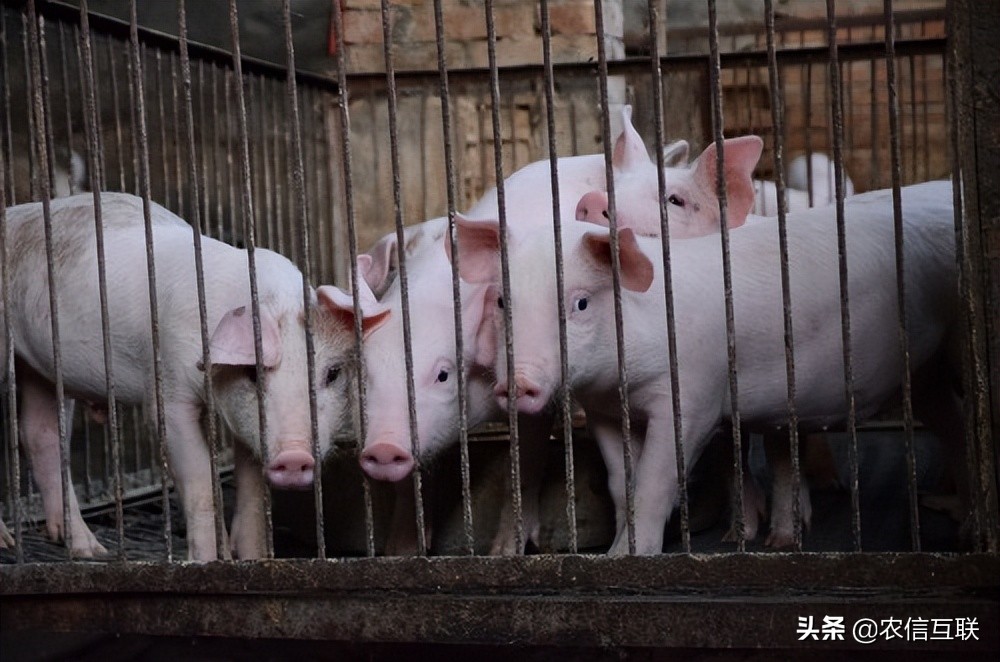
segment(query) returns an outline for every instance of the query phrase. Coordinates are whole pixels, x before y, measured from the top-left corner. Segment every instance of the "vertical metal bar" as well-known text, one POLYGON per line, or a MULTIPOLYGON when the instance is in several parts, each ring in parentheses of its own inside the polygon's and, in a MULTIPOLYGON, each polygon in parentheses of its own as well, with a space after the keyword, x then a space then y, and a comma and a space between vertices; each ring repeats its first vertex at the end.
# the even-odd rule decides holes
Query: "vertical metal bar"
POLYGON ((812 158, 812 114, 813 110, 812 105, 812 62, 810 61, 804 65, 805 71, 805 83, 803 87, 803 104, 805 113, 803 134, 806 157, 807 179, 808 188, 807 189, 809 207, 813 207, 815 203, 815 193, 813 183, 812 158))
POLYGON ((289 106, 288 111, 291 116, 292 158, 291 176, 296 208, 296 216, 301 219, 301 241, 303 277, 302 281, 308 381, 312 449, 316 461, 314 477, 315 528, 317 539, 317 554, 320 559, 326 558, 324 531, 321 461, 323 456, 320 451, 319 440, 315 367, 315 351, 311 317, 312 277, 309 230, 310 224, 306 202, 303 169, 303 156, 291 17, 290 0, 283 0, 282 5, 286 58, 287 94, 289 106))
MULTIPOLYGON (((242 191, 245 231, 244 240, 246 245, 251 294, 251 302, 257 377, 255 385, 257 398, 261 455, 263 467, 268 466, 267 429, 267 415, 263 390, 265 370, 263 363, 259 299, 255 251, 256 236, 255 231, 255 220, 250 171, 247 113, 244 97, 237 0, 229 0, 229 15, 233 49, 232 54, 236 85, 237 110, 242 168, 242 191)), ((271 518, 271 501, 269 491, 264 490, 266 557, 273 557, 273 534, 271 518)))
POLYGON ((793 539, 795 551, 802 551, 801 506, 801 485, 797 410, 795 403, 796 391, 793 324, 788 257, 787 226, 787 206, 784 161, 784 107, 776 54, 773 0, 765 0, 765 16, 768 58, 768 69, 774 142, 774 159, 778 206, 777 210, 783 311, 789 436, 789 446, 792 468, 793 539))
POLYGON ((161 174, 163 185, 163 199, 165 208, 171 208, 171 192, 166 128, 167 122, 165 110, 162 69, 162 50, 155 49, 156 73, 155 82, 157 90, 157 103, 158 111, 157 120, 160 130, 161 160, 161 174))
POLYGON ((58 40, 60 59, 60 71, 63 94, 63 102, 65 113, 67 154, 67 182, 70 195, 76 194, 76 184, 73 172, 73 153, 72 106, 68 71, 69 67, 66 51, 66 24, 61 22, 58 25, 58 40))
MULTIPOLYGON (((226 126, 226 182, 228 206, 229 211, 227 221, 229 232, 229 242, 236 245, 236 219, 242 215, 241 199, 236 194, 234 158, 233 132, 231 125, 226 126)), ((225 72, 224 97, 225 97, 224 110, 226 118, 233 118, 232 103, 233 93, 231 89, 234 76, 233 70, 227 68, 225 72)))
MULTIPOLYGON (((112 97, 112 105, 115 131, 114 132, 119 176, 118 191, 126 191, 124 165, 125 161, 120 113, 120 107, 118 87, 118 77, 115 62, 114 39, 107 37, 107 54, 109 65, 109 75, 111 83, 112 97)), ((109 177, 106 172, 105 177, 109 177)))
MULTIPOLYGON (((498 211, 500 235, 501 277, 505 334, 505 355, 508 379, 512 379, 514 364, 513 305, 510 295, 510 271, 508 238, 502 145, 502 131, 500 117, 501 100, 499 86, 499 77, 496 54, 496 33, 492 0, 486 0, 485 9, 490 86, 491 112, 498 211)), ((519 554, 524 552, 525 538, 521 495, 519 432, 517 422, 516 398, 508 398, 507 410, 510 433, 510 466, 512 501, 515 520, 515 543, 519 554)))
POLYGON ((411 320, 409 304, 409 291, 405 252, 402 247, 406 244, 403 226, 398 136, 397 97, 392 52, 391 12, 388 0, 381 0, 381 15, 383 38, 383 50, 386 75, 393 199, 397 243, 398 275, 400 283, 408 410, 412 452, 414 460, 413 479, 415 495, 418 554, 423 555, 427 553, 422 493, 422 467, 415 404, 415 393, 413 368, 411 320))
POLYGON ((676 321, 674 305, 669 222, 663 149, 665 134, 663 123, 664 101, 656 2, 652 0, 648 3, 649 16, 650 58, 652 81, 655 145, 658 179, 658 199, 659 203, 661 247, 663 258, 664 289, 666 325, 673 419, 675 455, 678 476, 679 512, 682 547, 685 553, 691 553, 691 541, 686 461, 683 450, 684 445, 676 335, 676 321))
MULTIPOLYGON (((215 202, 215 237, 223 240, 223 217, 221 175, 219 128, 219 83, 218 78, 219 66, 211 65, 211 134, 212 138, 211 151, 211 169, 213 184, 210 188, 206 181, 205 189, 206 197, 210 190, 215 202)), ((211 207, 209 204, 206 216, 206 226, 211 230, 212 226, 211 217, 211 207)))
POLYGON ((911 55, 907 58, 909 73, 910 120, 911 148, 910 153, 911 179, 910 183, 914 183, 918 181, 918 166, 917 149, 918 123, 917 119, 918 109, 918 105, 916 95, 916 81, 915 56, 911 55))
POLYGON ((848 426, 850 437, 849 451, 851 500, 852 504, 852 529, 855 551, 861 551, 861 533, 858 468, 856 415, 850 323, 849 293, 848 286, 846 232, 844 213, 843 142, 843 121, 840 100, 839 59, 836 37, 836 19, 835 0, 826 0, 829 55, 829 73, 833 96, 832 106, 836 204, 842 327, 842 335, 846 401, 848 405, 848 426))
MULTIPOLYGON (((178 58, 171 55, 170 59, 172 102, 174 161, 174 181, 176 188, 176 202, 174 210, 181 215, 187 218, 188 214, 185 209, 184 188, 182 170, 182 157, 180 130, 180 123, 178 72, 178 58)), ((193 158, 190 151, 194 147, 190 147, 188 151, 189 158, 193 158)))
POLYGON ((261 225, 262 236, 266 230, 267 241, 280 252, 281 248, 277 240, 278 213, 273 202, 276 195, 278 187, 272 185, 272 170, 276 168, 278 156, 276 152, 272 155, 269 150, 268 133, 275 136, 277 125, 273 123, 268 127, 269 109, 273 100, 266 94, 265 81, 262 75, 260 78, 258 106, 261 136, 260 144, 261 156, 261 176, 263 180, 262 189, 259 193, 263 204, 264 212, 264 221, 261 225))
POLYGON ((570 553, 578 553, 578 533, 576 519, 576 495, 573 447, 572 412, 570 388, 567 327, 565 299, 565 285, 559 189, 554 78, 551 41, 551 27, 548 0, 541 0, 541 22, 543 45, 544 83, 549 161, 550 166, 555 264, 560 354, 560 378, 559 407, 563 437, 566 489, 566 514, 570 553))
MULTIPOLYGON (((33 83, 31 77, 31 62, 30 43, 26 36, 29 30, 28 25, 28 14, 24 11, 21 15, 22 27, 22 43, 25 73, 25 89, 30 92, 33 83)), ((39 184, 37 179, 38 157, 33 145, 29 143, 28 154, 28 170, 29 196, 31 200, 40 200, 39 184)), ((30 98, 25 100, 29 139, 35 135, 37 119, 34 106, 30 98)))
POLYGON ((135 98, 136 94, 135 92, 132 73, 133 65, 131 59, 126 52, 126 79, 128 87, 127 102, 129 112, 130 132, 129 130, 131 148, 133 184, 132 192, 139 195, 139 157, 138 153, 139 149, 136 132, 137 120, 135 113, 136 109, 135 98))
POLYGON ((723 277, 725 297, 729 391, 731 406, 733 445, 734 487, 735 494, 734 507, 736 514, 734 520, 737 531, 737 551, 745 552, 745 524, 743 516, 743 491, 742 446, 738 400, 738 387, 736 365, 736 344, 732 286, 732 270, 729 246, 728 209, 724 164, 723 131, 724 123, 720 77, 720 61, 718 43, 718 20, 715 0, 709 0, 710 80, 711 84, 713 129, 717 158, 716 183, 719 201, 723 265, 723 277))
POLYGON ((214 396, 211 379, 212 366, 205 283, 204 261, 202 245, 203 223, 201 214, 199 180, 195 144, 191 67, 188 48, 185 0, 177 2, 177 11, 180 64, 182 82, 185 138, 189 154, 188 181, 191 197, 189 222, 192 226, 192 232, 199 314, 200 339, 202 347, 203 385, 206 412, 205 421, 211 468, 216 550, 218 558, 224 558, 228 552, 225 548, 225 526, 223 518, 223 501, 218 471, 219 467, 219 438, 214 396))
POLYGON ((4 7, 0 12, 0 78, 3 82, 3 134, 4 138, 3 145, 3 167, 6 171, 5 180, 7 204, 13 205, 17 203, 15 191, 15 182, 12 164, 13 160, 13 138, 11 120, 12 114, 11 109, 10 88, 8 62, 9 53, 7 35, 7 11, 4 7))
POLYGON ((279 112, 279 103, 267 89, 266 81, 262 76, 261 81, 261 101, 263 109, 265 101, 270 98, 271 123, 270 130, 273 152, 270 163, 272 176, 272 203, 271 213, 275 233, 271 238, 272 246, 276 246, 276 251, 283 254, 287 253, 285 227, 283 220, 283 214, 285 207, 284 187, 276 186, 279 178, 278 164, 284 162, 285 155, 282 148, 286 146, 282 139, 283 133, 280 129, 283 125, 279 112))
MULTIPOLYGON (((880 142, 878 138, 880 119, 877 80, 877 60, 873 57, 870 62, 870 70, 869 74, 870 82, 871 113, 870 118, 871 144, 871 169, 869 175, 872 190, 881 188, 881 176, 879 152, 880 148, 880 142)), ((874 41, 875 30, 874 25, 872 31, 874 41)))
MULTIPOLYGON (((348 237, 350 282, 354 307, 354 322, 355 344, 358 359, 358 401, 360 414, 358 436, 359 442, 358 455, 363 449, 363 441, 367 435, 367 395, 365 362, 361 360, 363 339, 357 261, 358 251, 352 173, 353 169, 350 131, 349 98, 348 94, 346 52, 343 37, 343 23, 340 5, 335 3, 331 12, 336 42, 337 72, 338 78, 342 160, 345 188, 344 194, 348 237)), ((367 476, 363 480, 367 557, 375 556, 374 529, 370 480, 367 476)))
MULTIPOLYGON (((892 0, 883 0, 884 15, 890 147, 897 288, 897 304, 899 320, 899 340, 903 371, 902 378, 904 437, 907 468, 911 546, 913 551, 920 551, 920 529, 918 508, 916 458, 914 447, 911 373, 907 315, 906 310, 905 265, 901 191, 902 181, 902 163, 899 118, 899 105, 896 86, 895 33, 892 0)), ((911 58, 911 76, 913 71, 911 58)))
MULTIPOLYGON (((460 466, 462 489, 463 526, 465 538, 466 554, 475 554, 469 454, 468 447, 468 387, 465 361, 460 279, 460 251, 455 248, 451 253, 453 310, 455 330, 459 425, 460 466)), ((455 215, 457 204, 456 182, 452 133, 451 100, 446 60, 445 37, 442 0, 433 0, 439 81, 439 93, 442 117, 442 131, 445 159, 448 229, 453 246, 457 247, 458 238, 455 229, 455 215)), ((542 1, 543 25, 545 20, 545 0, 542 1)))
MULTIPOLYGON (((4 362, 7 371, 0 378, 6 385, 5 414, 6 433, 10 446, 10 476, 12 523, 14 534, 16 560, 19 564, 24 562, 24 546, 23 541, 20 457, 20 442, 18 422, 14 343, 12 332, 12 320, 8 313, 3 316, 4 362)), ((5 151, 5 164, 0 169, 0 300, 5 311, 11 310, 10 291, 10 280, 6 214, 8 197, 7 192, 8 180, 6 176, 7 164, 11 163, 5 151)), ((0 66, 0 72, 3 76, 6 146, 10 149, 10 110, 6 60, 7 52, 6 7, 0 7, 0 43, 2 47, 3 62, 0 66)))
POLYGON ((47 272, 49 287, 49 310, 51 318, 53 361, 57 407, 57 431, 59 439, 63 526, 62 531, 67 556, 72 556, 72 528, 70 524, 70 505, 69 490, 73 488, 69 468, 69 455, 67 426, 64 408, 65 403, 58 307, 58 286, 54 255, 54 244, 50 203, 51 192, 49 170, 46 165, 50 151, 50 134, 46 129, 48 83, 46 73, 42 69, 42 48, 43 38, 40 34, 39 23, 34 0, 28 0, 25 17, 27 25, 28 61, 30 80, 29 92, 35 118, 32 139, 36 161, 41 164, 37 169, 37 181, 40 191, 43 216, 47 272))

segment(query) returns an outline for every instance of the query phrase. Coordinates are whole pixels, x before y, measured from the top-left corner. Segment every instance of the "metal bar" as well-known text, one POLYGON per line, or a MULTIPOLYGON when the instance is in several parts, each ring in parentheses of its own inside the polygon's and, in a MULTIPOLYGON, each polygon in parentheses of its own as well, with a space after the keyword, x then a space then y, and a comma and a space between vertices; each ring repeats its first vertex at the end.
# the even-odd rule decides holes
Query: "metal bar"
POLYGON ((392 41, 390 6, 388 0, 381 0, 381 17, 388 111, 394 216, 397 242, 398 277, 400 284, 408 411, 412 453, 414 459, 413 480, 414 484, 418 554, 422 556, 427 554, 427 544, 424 520, 422 489, 422 468, 415 403, 411 325, 408 279, 404 246, 406 245, 402 214, 399 149, 398 140, 397 97, 391 45, 392 41))
MULTIPOLYGON (((439 93, 442 117, 442 132, 445 160, 448 230, 451 241, 452 293, 456 346, 457 400, 458 414, 463 524, 466 554, 475 554, 468 436, 468 387, 466 370, 461 299, 460 272, 460 253, 455 225, 455 213, 458 206, 452 132, 451 99, 448 76, 445 45, 445 35, 442 0, 434 0, 435 35, 439 76, 439 93)), ((544 0, 542 6, 544 27, 546 5, 544 0)))
POLYGON ((920 551, 921 547, 918 506, 916 460, 913 435, 914 431, 910 355, 906 303, 904 239, 901 192, 902 180, 901 142, 899 120, 899 104, 896 88, 896 64, 894 47, 895 31, 892 0, 884 0, 888 109, 890 132, 891 167, 897 289, 897 305, 899 320, 899 339, 902 364, 902 381, 904 437, 907 471, 906 477, 908 489, 911 544, 913 551, 920 551))
MULTIPOLYGON (((879 153, 880 149, 880 142, 878 138, 881 115, 879 111, 877 80, 877 60, 874 56, 870 61, 870 69, 869 73, 870 83, 871 113, 870 119, 871 127, 871 164, 870 177, 873 189, 881 188, 881 174, 879 153)), ((872 29, 874 37, 874 25, 872 29)))
POLYGON ((729 393, 730 397, 733 443, 734 487, 735 496, 734 503, 735 516, 734 521, 737 534, 737 550, 744 553, 746 540, 743 512, 743 487, 742 444, 739 413, 736 345, 732 281, 732 270, 729 243, 728 210, 724 163, 723 131, 724 125, 717 28, 717 10, 715 0, 709 0, 710 49, 712 56, 709 72, 711 84, 713 131, 716 148, 716 183, 719 203, 722 250, 723 279, 725 298, 729 393))
MULTIPOLYGON (((348 234, 349 268, 352 297, 354 306, 354 324, 355 346, 358 359, 358 401, 360 414, 359 419, 358 439, 363 440, 367 437, 367 395, 365 362, 361 359, 363 337, 357 261, 358 250, 352 174, 353 170, 352 159, 346 53, 343 37, 343 21, 339 3, 335 4, 331 13, 337 47, 336 51, 338 79, 340 93, 339 106, 340 111, 341 149, 345 188, 344 195, 348 234)), ((366 552, 368 557, 375 557, 374 527, 370 478, 364 476, 363 481, 366 539, 366 552)), ((357 445, 359 456, 363 449, 363 441, 357 445)))
POLYGON ((793 539, 795 551, 802 552, 801 477, 800 468, 798 418, 795 402, 796 392, 793 321, 791 299, 787 231, 787 206, 784 161, 784 102, 775 50, 774 8, 772 0, 765 0, 765 9, 767 48, 772 57, 768 69, 774 144, 774 166, 778 205, 777 210, 784 332, 789 438, 789 448, 792 470, 792 499, 793 539))
POLYGON ((852 529, 855 551, 861 551, 861 533, 857 443, 856 410, 853 377, 853 363, 851 342, 845 223, 844 212, 843 136, 843 121, 840 100, 839 57, 836 36, 836 19, 835 0, 826 0, 828 25, 829 61, 829 75, 834 97, 832 104, 836 205, 841 305, 842 333, 846 401, 848 405, 848 428, 850 436, 849 453, 852 512, 852 529))
MULTIPOLYGON (((114 125, 114 134, 117 157, 119 182, 118 191, 126 191, 124 165, 125 161, 120 113, 120 105, 118 87, 118 76, 115 64, 115 56, 114 43, 109 36, 107 42, 107 54, 109 65, 109 75, 111 84, 114 125)), ((108 178, 107 172, 104 177, 108 178)))
POLYGON ((578 553, 578 535, 576 519, 576 493, 573 449, 572 406, 570 388, 567 327, 565 299, 565 278, 564 274, 561 213, 559 193, 558 164, 555 113, 555 88, 551 41, 551 27, 548 0, 541 0, 541 24, 543 43, 544 83, 549 161, 550 165, 555 264, 560 354, 560 379, 559 406, 564 447, 564 454, 566 489, 566 514, 570 553, 578 553))
POLYGON ((58 43, 60 58, 60 71, 65 113, 67 151, 67 180, 69 195, 77 193, 73 173, 73 141, 71 97, 68 72, 69 68, 66 52, 66 24, 61 22, 58 25, 58 43))
POLYGON ((661 247, 663 258, 664 290, 667 338, 675 453, 678 481, 680 527, 682 546, 685 553, 691 554, 691 540, 686 460, 683 453, 684 443, 676 333, 676 318, 674 304, 669 219, 667 200, 663 147, 665 143, 665 133, 663 124, 664 102, 662 69, 659 54, 659 38, 656 3, 650 0, 649 5, 650 62, 652 79, 656 161, 657 165, 661 247))
MULTIPOLYGON (((262 347, 260 310, 255 251, 256 236, 252 186, 250 175, 250 162, 248 138, 247 107, 244 99, 242 65, 237 8, 237 0, 229 0, 229 18, 232 41, 232 60, 236 82, 237 114, 240 139, 240 150, 242 170, 242 193, 244 216, 244 240, 246 245, 251 296, 251 303, 257 378, 255 382, 258 413, 262 470, 268 465, 267 430, 267 413, 263 389, 265 372, 262 347)), ((273 558, 273 532, 271 518, 271 502, 269 490, 263 490, 265 529, 266 557, 273 558)))
MULTIPOLYGON (((485 16, 487 32, 487 48, 489 68, 491 115, 500 240, 501 276, 501 290, 504 304, 503 310, 505 333, 505 356, 508 380, 513 377, 514 353, 513 303, 511 299, 508 220, 506 214, 506 201, 502 146, 502 131, 500 117, 501 100, 496 52, 496 32, 492 0, 485 0, 485 16)), ((515 543, 519 555, 523 553, 526 543, 524 527, 521 489, 519 433, 516 398, 507 398, 507 411, 510 434, 510 468, 512 504, 515 521, 515 543)))
POLYGON ((157 121, 160 131, 161 163, 161 173, 163 190, 162 194, 165 208, 171 208, 171 193, 166 127, 167 121, 164 98, 164 87, 162 69, 162 50, 155 49, 155 83, 157 99, 157 121))
POLYGON ((7 204, 12 206, 17 204, 14 173, 13 168, 13 137, 11 119, 12 115, 11 108, 10 87, 8 63, 9 53, 7 34, 7 12, 5 8, 0 11, 0 76, 3 82, 3 120, 4 142, 3 149, 5 176, 7 189, 6 194, 7 204))
POLYGON ((323 515, 322 458, 319 439, 315 366, 315 351, 312 324, 312 286, 311 249, 309 235, 310 225, 306 201, 303 168, 303 154, 297 88, 294 74, 295 68, 294 47, 291 20, 290 0, 283 0, 282 7, 287 67, 287 94, 291 118, 292 152, 292 186, 295 196, 296 212, 301 220, 301 241, 303 276, 302 282, 310 415, 311 429, 311 445, 316 462, 314 472, 315 531, 317 538, 317 558, 326 559, 323 515))
MULTIPOLYGON (((177 16, 180 47, 180 65, 182 82, 185 138, 189 154, 188 182, 191 196, 190 210, 192 214, 188 220, 192 227, 192 234, 198 303, 204 397, 206 414, 204 420, 212 477, 212 499, 214 514, 216 553, 219 559, 229 555, 225 545, 225 524, 223 520, 223 501, 219 479, 219 440, 214 395, 211 379, 213 364, 211 360, 203 252, 202 246, 203 222, 201 214, 198 166, 195 149, 194 116, 191 82, 191 71, 187 39, 186 2, 182 0, 177 3, 177 16)), ((161 436, 161 444, 165 444, 165 438, 161 436)))
MULTIPOLYGON (((182 168, 182 155, 180 130, 181 118, 179 107, 178 80, 178 66, 179 58, 171 57, 170 62, 171 77, 173 129, 174 159, 174 180, 176 187, 176 203, 174 209, 181 215, 186 217, 183 179, 182 168)), ((189 149, 188 158, 192 157, 189 149)))
MULTIPOLYGON (((73 488, 69 468, 69 444, 65 412, 65 401, 59 321, 58 283, 54 255, 54 244, 50 204, 51 194, 50 174, 48 167, 39 167, 37 171, 37 181, 40 191, 43 216, 47 272, 49 287, 49 308, 52 338, 54 380, 57 408, 57 432, 59 437, 63 527, 62 532, 67 556, 72 557, 72 528, 70 524, 70 503, 69 490, 73 488)), ((25 21, 27 25, 28 63, 30 76, 30 99, 35 119, 32 138, 36 158, 43 166, 49 161, 51 136, 46 120, 48 113, 48 76, 41 66, 44 59, 42 48, 43 40, 35 7, 35 0, 28 0, 25 21)))

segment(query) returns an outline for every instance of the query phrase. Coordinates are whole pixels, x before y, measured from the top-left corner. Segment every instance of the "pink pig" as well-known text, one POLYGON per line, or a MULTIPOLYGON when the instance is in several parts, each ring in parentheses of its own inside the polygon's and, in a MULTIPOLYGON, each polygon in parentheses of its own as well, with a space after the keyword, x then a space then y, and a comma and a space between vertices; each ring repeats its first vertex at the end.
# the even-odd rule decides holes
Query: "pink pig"
MULTIPOLYGON (((258 558, 264 553, 264 523, 261 502, 267 479, 274 487, 302 489, 311 486, 316 459, 312 454, 301 272, 285 258, 265 249, 256 250, 267 418, 267 456, 261 456, 247 252, 202 236, 208 325, 211 333, 212 384, 218 414, 239 442, 235 446, 237 500, 229 543, 239 558, 258 558)), ((217 558, 209 451, 200 423, 206 412, 192 228, 166 209, 152 204, 167 452, 187 520, 188 556, 192 561, 217 558)), ((7 209, 7 239, 9 243, 11 309, 0 313, 10 315, 21 405, 21 437, 42 493, 51 538, 64 535, 49 301, 41 203, 32 203, 7 209)), ((117 400, 123 404, 145 404, 149 420, 156 420, 142 200, 126 194, 103 193, 101 199, 105 236, 111 339, 117 400)), ((106 399, 92 193, 51 201, 59 306, 63 377, 67 396, 99 403, 106 399)), ((312 304, 320 453, 328 451, 333 435, 350 420, 348 385, 353 371, 353 309, 343 304, 351 299, 332 286, 316 288, 312 304)), ((86 557, 107 553, 82 521, 74 492, 70 493, 72 553, 86 557)), ((365 327, 378 324, 388 313, 375 303, 365 313, 365 327)))
MULTIPOLYGON (((663 530, 677 499, 676 457, 666 341, 662 264, 658 239, 637 238, 631 229, 623 229, 619 238, 626 361, 634 442, 641 447, 636 464, 636 551, 651 555, 661 550, 663 530)), ((610 552, 628 553, 616 359, 608 232, 577 222, 564 228, 564 255, 571 374, 569 386, 585 408, 608 467, 610 488, 616 503, 618 534, 610 552)), ((799 418, 803 427, 818 427, 842 421, 846 413, 839 317, 840 301, 835 215, 828 207, 796 213, 788 226, 799 418)), ((686 466, 690 467, 721 420, 730 415, 721 247, 717 236, 672 243, 673 294, 676 316, 681 415, 686 466)), ((857 411, 860 418, 872 415, 900 386, 902 367, 898 345, 892 196, 888 190, 855 196, 846 203, 849 283, 857 411)), ((777 243, 773 224, 753 223, 730 237, 741 416, 748 425, 780 426, 786 415, 785 356, 777 243)), ((933 182, 902 189, 911 365, 918 370, 941 349, 954 321, 956 277, 951 183, 933 182)), ((556 312, 550 302, 556 299, 551 233, 510 229, 510 244, 516 366, 509 376, 503 361, 496 362, 498 385, 516 398, 519 410, 528 414, 544 407, 560 387, 556 312)), ((463 221, 459 226, 462 278, 498 290, 498 226, 492 221, 463 221)), ((506 332, 494 315, 498 336, 506 332)))

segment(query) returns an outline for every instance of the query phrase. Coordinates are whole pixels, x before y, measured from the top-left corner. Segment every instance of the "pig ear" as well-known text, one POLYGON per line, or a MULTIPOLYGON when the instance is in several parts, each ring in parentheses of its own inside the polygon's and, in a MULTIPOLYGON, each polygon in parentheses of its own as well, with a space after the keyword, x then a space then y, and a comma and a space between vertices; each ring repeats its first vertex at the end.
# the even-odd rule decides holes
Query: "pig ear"
MULTIPOLYGON (((363 337, 366 338, 389 319, 392 311, 389 307, 377 301, 365 281, 361 279, 358 284, 363 337)), ((355 316, 353 297, 339 288, 331 285, 325 285, 317 288, 316 292, 318 302, 322 306, 336 318, 353 328, 355 316)))
MULTIPOLYGON (((220 365, 248 366, 256 364, 256 358, 252 317, 250 306, 243 306, 228 311, 217 325, 210 340, 211 357, 213 364, 220 365)), ((261 308, 260 319, 263 366, 274 367, 281 361, 281 344, 280 333, 277 322, 271 314, 261 308)))
MULTIPOLYGON (((471 219, 457 213, 455 218, 457 245, 460 252, 459 267, 461 278, 470 283, 484 283, 496 281, 499 276, 499 257, 500 235, 499 222, 493 219, 471 219)), ((453 253, 453 246, 450 234, 445 234, 445 249, 450 261, 453 253)))
POLYGON ((397 262, 395 250, 397 245, 397 239, 395 233, 391 233, 382 238, 371 247, 367 253, 358 256, 358 273, 367 283, 371 290, 380 295, 385 290, 390 272, 397 262))
POLYGON ((651 162, 641 137, 635 129, 631 122, 632 108, 629 104, 622 107, 623 131, 616 141, 613 154, 613 166, 620 170, 629 170, 651 162))
POLYGON ((664 146, 663 151, 664 165, 667 167, 682 167, 687 165, 689 157, 689 143, 685 140, 681 139, 664 146))
MULTIPOLYGON (((622 286, 630 291, 645 292, 652 284, 654 272, 652 263, 639 246, 634 233, 631 228, 623 228, 618 233, 618 242, 621 271, 621 278, 622 286)), ((596 261, 610 272, 612 267, 610 233, 604 232, 587 232, 583 238, 583 247, 596 261)))
MULTIPOLYGON (((747 214, 752 210, 755 198, 752 174, 762 152, 763 142, 759 137, 753 135, 724 140, 724 172, 726 184, 728 205, 727 223, 731 229, 745 224, 747 214)), ((705 190, 717 193, 716 182, 716 146, 714 142, 701 153, 694 166, 694 176, 696 185, 705 190)))
POLYGON ((482 287, 481 291, 476 292, 469 300, 468 305, 463 306, 463 327, 466 331, 466 338, 469 331, 475 329, 474 342, 476 347, 465 349, 472 354, 473 364, 493 368, 495 360, 497 348, 496 330, 494 324, 494 320, 496 313, 496 293, 494 287, 482 287))

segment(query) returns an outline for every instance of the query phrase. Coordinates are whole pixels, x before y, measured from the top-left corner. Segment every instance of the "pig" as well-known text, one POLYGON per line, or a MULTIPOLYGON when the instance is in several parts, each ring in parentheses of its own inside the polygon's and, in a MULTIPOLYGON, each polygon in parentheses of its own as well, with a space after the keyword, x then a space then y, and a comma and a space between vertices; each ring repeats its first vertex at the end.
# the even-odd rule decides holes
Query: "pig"
MULTIPOLYGON (((427 460, 458 440, 457 378, 451 267, 445 254, 447 219, 438 218, 407 229, 404 249, 407 259, 418 434, 422 456, 427 460)), ((414 463, 411 448, 402 340, 402 295, 398 282, 393 282, 397 236, 392 232, 379 240, 359 262, 359 271, 383 303, 396 313, 384 327, 365 341, 369 419, 368 437, 360 459, 363 470, 374 479, 398 482, 397 505, 388 549, 395 553, 413 550, 415 543, 400 531, 413 529, 408 511, 413 497, 412 485, 407 481, 414 463)), ((484 300, 485 288, 463 284, 461 288, 464 357, 468 387, 468 426, 490 421, 507 421, 507 413, 495 403, 491 370, 496 349, 490 325, 482 323, 484 314, 492 315, 492 303, 484 300)), ((551 229, 551 163, 546 159, 520 169, 505 180, 507 221, 513 226, 529 225, 551 229)), ((523 474, 522 485, 526 538, 537 542, 539 526, 537 509, 545 442, 551 429, 552 413, 539 417, 519 417, 523 474)), ((560 207, 563 220, 572 220, 578 199, 588 191, 605 186, 605 162, 603 153, 558 159, 560 207)), ((650 162, 643 142, 631 124, 631 106, 623 108, 623 131, 616 141, 611 164, 618 175, 625 176, 629 169, 650 162)), ((517 552, 514 515, 510 503, 505 502, 490 553, 509 554, 517 552)), ((498 199, 495 187, 465 213, 467 217, 497 216, 498 199)), ((687 160, 687 143, 681 139, 664 147, 664 157, 671 163, 687 160)))
MULTIPOLYGON (((203 236, 207 322, 211 335, 211 384, 219 417, 237 440, 234 450, 237 499, 229 548, 238 558, 259 558, 265 551, 262 500, 267 481, 276 488, 304 489, 312 484, 315 461, 311 443, 302 275, 290 261, 268 250, 256 250, 262 348, 267 450, 262 454, 256 394, 256 366, 246 252, 203 236)), ((200 423, 205 413, 204 371, 191 226, 162 207, 151 204, 155 250, 166 449, 187 522, 188 559, 204 561, 217 558, 209 451, 200 423)), ((57 540, 64 535, 49 301, 41 203, 32 203, 7 209, 10 309, 0 313, 10 317, 21 405, 21 439, 36 476, 43 499, 50 537, 57 540)), ((100 194, 107 259, 108 302, 116 397, 123 404, 143 404, 151 421, 156 419, 142 199, 126 194, 100 194)), ((106 401, 92 193, 51 201, 51 209, 65 391, 68 397, 99 403, 106 401)), ((353 310, 345 293, 331 286, 322 286, 310 292, 315 349, 315 376, 320 453, 328 451, 334 434, 351 418, 348 384, 354 371, 353 310)), ((75 493, 69 493, 71 553, 84 558, 107 553, 81 519, 75 493)), ((363 315, 365 329, 377 325, 389 312, 372 303, 363 315)))
MULTIPOLYGON (((509 230, 516 361, 510 376, 503 361, 496 362, 498 400, 514 396, 520 413, 541 412, 561 386, 570 387, 587 412, 608 467, 610 490, 615 501, 618 531, 610 553, 628 554, 614 322, 612 305, 610 237, 607 230, 586 222, 564 225, 570 382, 560 384, 553 264, 553 241, 549 233, 509 230)), ((659 242, 625 227, 619 235, 625 349, 634 442, 641 447, 636 464, 635 538, 637 554, 660 553, 664 526, 678 498, 670 377, 665 347, 663 274, 659 242)), ((788 223, 789 262, 797 375, 797 411, 805 429, 834 425, 847 415, 841 347, 836 219, 831 207, 796 212, 788 223)), ((682 428, 686 466, 691 467, 712 432, 730 413, 721 248, 718 238, 709 236, 671 244, 682 428)), ((852 197, 845 205, 855 396, 859 419, 870 416, 899 389, 903 365, 898 347, 892 191, 879 191, 852 197)), ((751 223, 730 236, 740 412, 745 424, 770 428, 782 425, 786 415, 785 357, 778 247, 774 224, 751 223)), ((956 282, 951 183, 931 182, 902 189, 911 365, 917 370, 940 351, 954 323, 956 282)), ((462 279, 498 290, 499 225, 489 219, 460 222, 458 236, 462 279)), ((503 339, 502 316, 493 315, 498 341, 503 339)))
MULTIPOLYGON (((800 155, 792 159, 787 169, 788 186, 801 191, 807 192, 806 205, 808 206, 808 191, 812 193, 812 206, 819 206, 836 202, 835 174, 835 165, 828 155, 820 152, 815 152, 809 155, 800 155), (811 179, 809 175, 810 162, 812 174, 811 179)), ((852 180, 844 169, 845 180, 843 189, 845 198, 854 195, 855 190, 852 180)))

